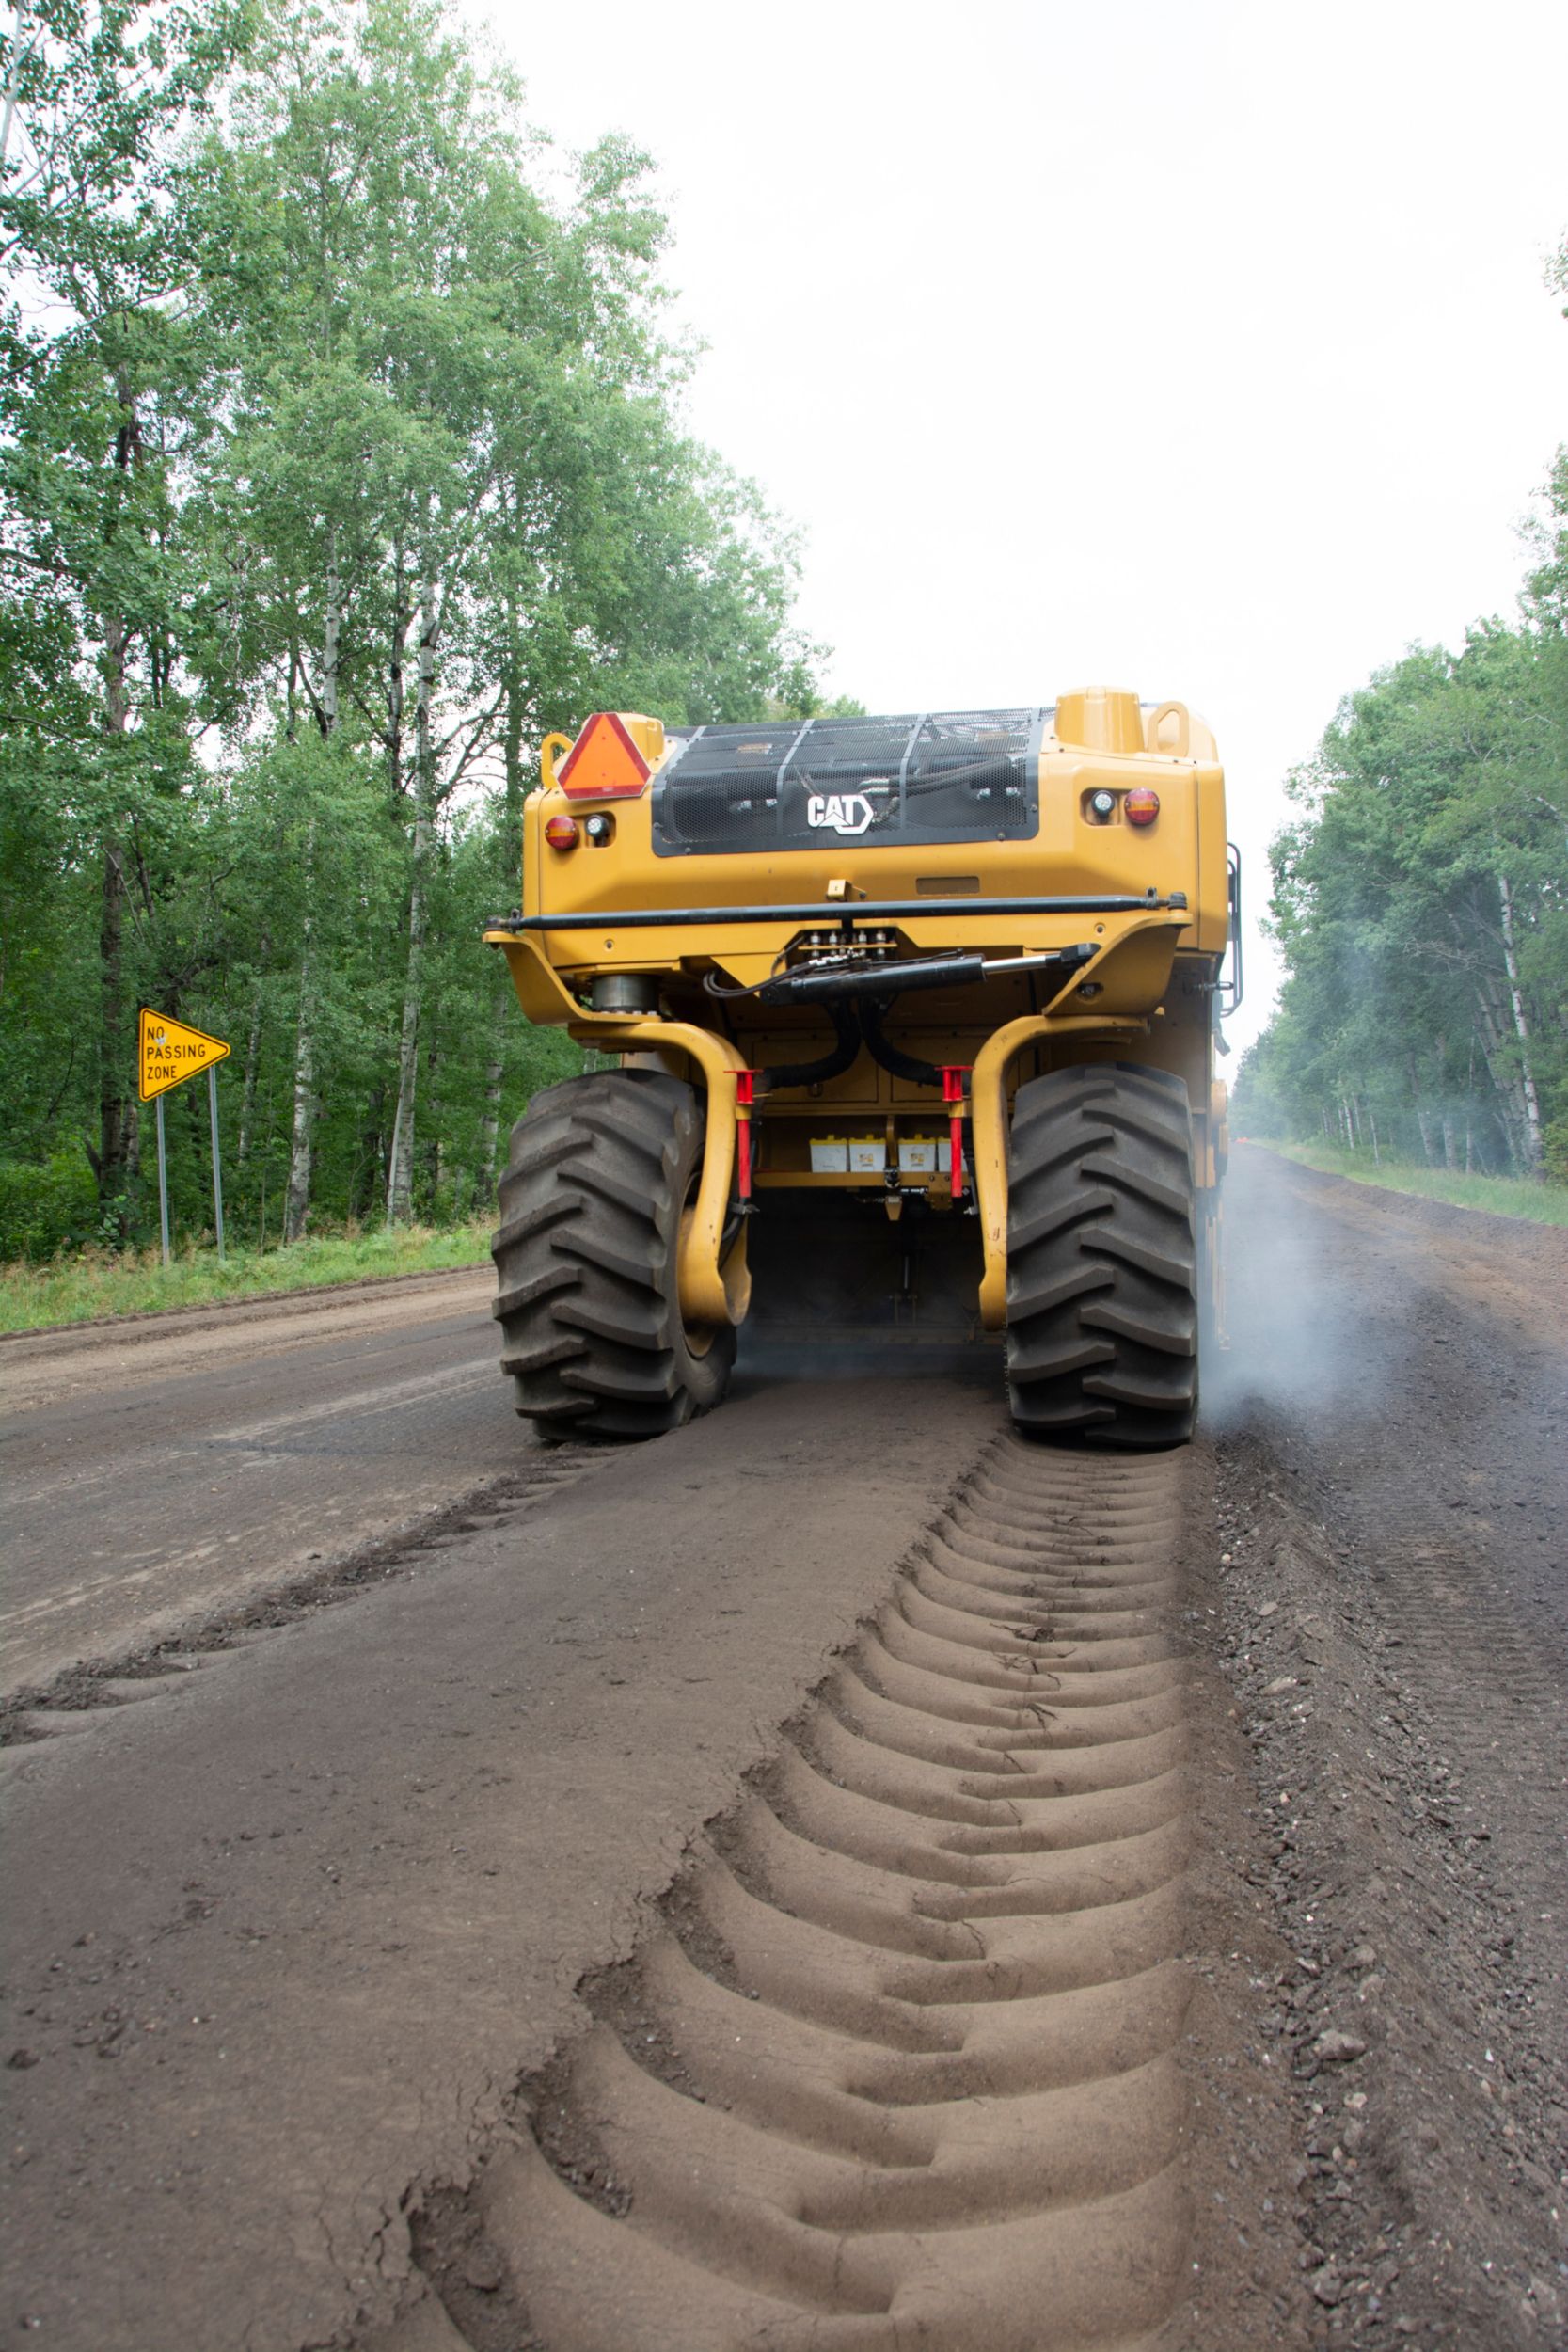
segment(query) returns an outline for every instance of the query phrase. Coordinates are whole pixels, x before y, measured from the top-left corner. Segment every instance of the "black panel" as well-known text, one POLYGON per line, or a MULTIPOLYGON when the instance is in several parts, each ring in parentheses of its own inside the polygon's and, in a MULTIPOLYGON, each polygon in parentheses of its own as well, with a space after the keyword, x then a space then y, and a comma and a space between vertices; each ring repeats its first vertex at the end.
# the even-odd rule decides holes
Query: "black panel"
POLYGON ((818 849, 838 841, 940 843, 1032 837, 1038 831, 1037 755, 1049 709, 1037 708, 708 726, 673 736, 673 748, 653 787, 653 843, 657 855, 818 849))

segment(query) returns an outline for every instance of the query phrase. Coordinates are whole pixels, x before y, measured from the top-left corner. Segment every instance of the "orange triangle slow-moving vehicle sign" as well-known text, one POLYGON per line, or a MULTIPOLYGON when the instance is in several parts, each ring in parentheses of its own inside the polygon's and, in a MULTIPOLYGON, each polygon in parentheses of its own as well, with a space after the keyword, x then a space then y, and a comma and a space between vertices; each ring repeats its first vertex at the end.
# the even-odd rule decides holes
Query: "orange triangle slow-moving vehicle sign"
POLYGON ((138 1045, 138 1091, 141 1101, 149 1101, 173 1089, 230 1055, 230 1047, 227 1042, 143 1007, 139 1018, 138 1045))
POLYGON ((643 791, 652 771, 623 720, 617 713, 600 712, 590 718, 557 771, 555 781, 569 797, 628 798, 643 791))

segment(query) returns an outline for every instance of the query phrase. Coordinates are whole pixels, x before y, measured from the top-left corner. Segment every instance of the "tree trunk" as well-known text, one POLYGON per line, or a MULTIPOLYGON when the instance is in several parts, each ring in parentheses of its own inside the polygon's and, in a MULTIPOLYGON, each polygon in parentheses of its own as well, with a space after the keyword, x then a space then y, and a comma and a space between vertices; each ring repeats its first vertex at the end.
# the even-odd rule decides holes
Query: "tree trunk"
POLYGON ((1406 1051, 1406 1072, 1409 1082, 1412 1112, 1415 1118, 1426 1164, 1430 1168, 1434 1165, 1432 1141, 1426 1110, 1423 1105, 1419 1072, 1414 1053, 1406 1051))
MULTIPOLYGON (((98 1151, 91 1156, 104 1222, 121 1245, 127 1239, 130 1104, 126 1076, 130 1062, 130 1040, 126 1034, 123 960, 126 885, 124 836, 113 819, 104 841, 100 906, 100 1112, 98 1151)), ((112 612, 103 624, 104 729, 112 740, 123 740, 131 726, 127 664, 133 630, 122 613, 112 612)), ((131 380, 122 370, 113 385, 120 414, 113 446, 113 463, 122 474, 130 473, 137 463, 141 448, 140 422, 131 380)), ((20 40, 22 17, 18 9, 15 30, 20 40)), ((119 799, 118 778, 110 776, 111 786, 119 799)))
POLYGON ((510 634, 502 736, 503 756, 503 815, 501 850, 508 894, 521 891, 522 810, 524 797, 523 749, 526 706, 520 642, 515 617, 509 613, 510 634))
POLYGON ((418 1065, 418 1039, 426 922, 426 902, 431 828, 421 796, 415 812, 404 1000, 399 1050, 397 1101, 388 1157, 387 1216, 388 1225, 408 1221, 412 1212, 412 1173, 418 1065))
POLYGON ((336 525, 329 525, 324 629, 320 731, 326 739, 334 733, 339 715, 340 691, 339 686, 341 595, 336 550, 336 525))
POLYGON ((312 894, 315 838, 314 818, 308 829, 303 875, 304 909, 293 1097, 293 1118, 290 1171, 285 1200, 283 1238, 286 1246, 299 1240, 305 1232, 309 1207, 316 1104, 313 1083, 314 1030, 313 977, 311 967, 313 918, 312 894))
MULTIPOLYGON (((293 1081, 290 1172, 285 1200, 283 1238, 286 1246, 301 1238, 308 1223, 312 1172, 314 1127, 319 1108, 314 1089, 314 1008, 312 990, 313 876, 316 831, 314 816, 308 826, 303 875, 304 908, 293 1081)), ((340 707, 340 653, 341 593, 337 559, 336 524, 329 524, 328 532, 319 725, 324 739, 330 740, 338 722, 340 707)))
POLYGON ((1527 1172, 1533 1177, 1540 1175, 1543 1154, 1542 1121, 1530 1051, 1530 1041, 1515 950, 1512 891, 1508 877, 1499 871, 1497 878, 1504 957, 1514 1031, 1517 1040, 1521 1089, 1524 1104, 1527 1172))
MULTIPOLYGON (((486 1067, 483 1116, 482 1120, 479 1157, 475 1184, 474 1205, 476 1210, 490 1209, 496 1199, 501 1085, 504 1066, 499 1044, 486 1067)), ((506 1003, 497 1001, 494 1016, 498 1023, 506 1016, 506 1003)))
POLYGON ((22 68, 25 54, 35 46, 35 37, 28 37, 24 42, 25 14, 24 0, 15 0, 13 22, 2 110, 0 110, 0 167, 3 167, 8 148, 22 68))
MULTIPOLYGON (((424 1143, 422 1152, 428 1198, 433 1204, 437 1201, 444 1170, 444 1162, 438 1085, 440 1059, 439 1048, 433 1035, 426 1056, 425 1078, 430 1100, 436 1107, 434 1122, 424 1143)), ((439 1009, 438 1005, 430 1024, 433 1030, 438 1026, 439 1009)))
MULTIPOLYGON (((125 1029, 123 941, 126 889, 123 843, 113 831, 104 843, 100 901, 100 1092, 99 1144, 92 1157, 102 1214, 119 1245, 127 1238, 128 1090, 125 1078, 131 1054, 125 1029)), ((105 683, 104 723, 110 738, 123 738, 128 730, 129 704, 126 684, 126 656, 130 631, 117 615, 106 625, 104 659, 105 683)))
POLYGON ((398 803, 403 787, 404 689, 404 663, 407 633, 411 617, 405 599, 405 572, 402 544, 394 548, 394 596, 388 691, 388 736, 389 798, 394 808, 398 803))
MULTIPOLYGON (((263 980, 259 977, 253 986, 251 1014, 248 1025, 242 1088, 242 1103, 236 1152, 236 1168, 242 1171, 247 1166, 252 1137, 263 1002, 263 980)), ((263 959, 270 961, 270 942, 262 941, 263 959)))
POLYGON ((1493 995, 1495 976, 1480 972, 1476 976, 1477 1028, 1483 1061, 1497 1100, 1497 1115, 1509 1159, 1515 1169, 1524 1170, 1527 1163, 1517 1073, 1512 1068, 1510 1043, 1493 995))
POLYGON ((313 1043, 309 941, 301 962, 300 1001, 294 1069, 293 1127, 289 1180, 285 1198, 283 1240, 287 1246, 300 1239, 305 1232, 309 1214, 312 1166, 313 1129, 316 1106, 313 1084, 313 1043))
POLYGON ((436 664, 436 583, 427 578, 421 596, 418 668, 414 817, 404 990, 400 1041, 398 1094, 388 1173, 387 1224, 407 1222, 412 1215, 412 1186, 420 1015, 428 906, 429 872, 434 848, 435 787, 432 707, 436 664))
POLYGON ((246 1167, 253 1138, 261 1038, 262 1029, 265 990, 264 970, 271 962, 273 948, 270 930, 264 930, 258 945, 264 974, 259 974, 253 985, 250 1019, 248 1024, 242 1089, 242 1105, 237 1143, 236 1165, 241 1170, 246 1167))
POLYGON ((377 1178, 383 1171, 383 1116, 385 1104, 385 1089, 378 1084, 372 1090, 367 1103, 351 1197, 351 1211, 356 1219, 362 1221, 368 1218, 373 1206, 377 1178))
MULTIPOLYGON (((505 891, 521 904, 522 808, 524 797, 523 747, 525 699, 520 639, 514 616, 509 612, 510 632, 502 736, 504 786, 501 845, 505 891)), ((503 965, 492 993, 491 1013, 496 1042, 487 1065, 474 1200, 475 1210, 491 1208, 496 1199, 501 1098, 504 1060, 500 1041, 506 1021, 518 1017, 515 993, 503 965)))

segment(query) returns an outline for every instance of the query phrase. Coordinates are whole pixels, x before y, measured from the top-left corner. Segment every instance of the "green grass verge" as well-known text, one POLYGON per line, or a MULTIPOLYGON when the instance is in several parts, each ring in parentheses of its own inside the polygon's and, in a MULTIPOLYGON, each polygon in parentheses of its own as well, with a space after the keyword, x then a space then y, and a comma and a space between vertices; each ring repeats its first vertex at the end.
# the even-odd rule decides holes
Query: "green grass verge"
POLYGON ((488 1258, 491 1223, 479 1220, 442 1231, 416 1225, 396 1230, 325 1234, 264 1252, 232 1248, 221 1265, 214 1249, 187 1245, 166 1271, 156 1249, 123 1253, 91 1250, 40 1265, 15 1263, 0 1266, 0 1332, 34 1329, 105 1317, 175 1309, 389 1276, 483 1264, 488 1258))
POLYGON ((1341 1147, 1256 1138, 1262 1147, 1314 1168, 1374 1185, 1468 1208, 1551 1225, 1568 1225, 1568 1186, 1517 1178, 1459 1173, 1384 1159, 1378 1166, 1370 1152, 1355 1152, 1341 1147))

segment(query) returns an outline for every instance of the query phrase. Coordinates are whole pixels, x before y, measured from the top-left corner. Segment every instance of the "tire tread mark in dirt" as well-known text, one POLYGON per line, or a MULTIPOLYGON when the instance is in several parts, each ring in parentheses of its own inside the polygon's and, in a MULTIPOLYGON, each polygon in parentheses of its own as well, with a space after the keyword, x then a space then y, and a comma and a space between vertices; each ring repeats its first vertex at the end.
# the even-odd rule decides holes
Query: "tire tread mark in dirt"
POLYGON ((731 1813, 712 1829, 631 1962, 582 1988, 586 2026, 531 2087, 530 2125, 487 2165, 467 2202, 467 2224, 501 2292, 473 2295, 461 2264, 422 2256, 433 2296, 376 2342, 377 2352, 412 2352, 434 2342, 488 2351, 502 2305, 507 2336, 559 2352, 893 2352, 920 2343, 954 2352, 1152 2346, 1174 2305, 1187 2264, 1183 2096, 1175 2059, 1187 1996, 1178 1954, 1185 1833, 1180 1661, 1165 1631, 1180 1471, 1177 1456, 1083 1457, 1007 1438, 992 1449, 899 1577, 892 1596, 731 1813))
POLYGON ((0 1752, 84 1730, 99 1710, 166 1694, 194 1672, 236 1655, 266 1634, 317 1610, 355 1598, 387 1576, 403 1571, 413 1554, 436 1550, 489 1518, 510 1515, 583 1475, 594 1458, 585 1448, 553 1444, 531 1465, 336 1556, 268 1591, 253 1594, 150 1647, 108 1660, 84 1660, 40 1686, 25 1686, 0 1700, 0 1752))
POLYGON ((1540 1740, 1560 1739, 1564 1726, 1562 1687, 1557 1660, 1520 1623, 1517 1605, 1478 1547, 1435 1539, 1424 1542, 1389 1535, 1378 1548, 1372 1577, 1390 1597, 1400 1645, 1434 1667, 1428 1696, 1439 1714, 1446 1744, 1458 1754, 1486 1758, 1526 1721, 1540 1736, 1528 1743, 1510 1739, 1512 1774, 1524 1772, 1544 1792, 1560 1785, 1544 1765, 1540 1740))

